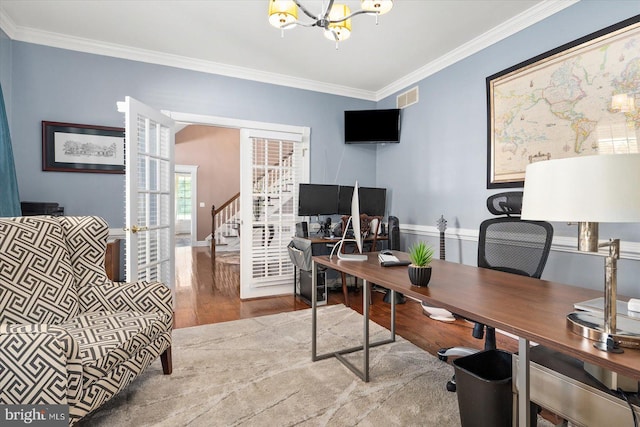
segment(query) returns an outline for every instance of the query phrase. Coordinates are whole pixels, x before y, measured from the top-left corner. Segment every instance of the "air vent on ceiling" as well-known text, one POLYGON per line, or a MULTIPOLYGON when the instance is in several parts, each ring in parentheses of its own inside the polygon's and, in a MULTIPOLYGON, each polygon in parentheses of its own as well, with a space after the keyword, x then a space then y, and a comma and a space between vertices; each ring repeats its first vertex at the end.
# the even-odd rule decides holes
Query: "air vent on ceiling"
POLYGON ((417 86, 397 96, 397 108, 403 109, 409 106, 417 103, 419 99, 419 92, 417 86))

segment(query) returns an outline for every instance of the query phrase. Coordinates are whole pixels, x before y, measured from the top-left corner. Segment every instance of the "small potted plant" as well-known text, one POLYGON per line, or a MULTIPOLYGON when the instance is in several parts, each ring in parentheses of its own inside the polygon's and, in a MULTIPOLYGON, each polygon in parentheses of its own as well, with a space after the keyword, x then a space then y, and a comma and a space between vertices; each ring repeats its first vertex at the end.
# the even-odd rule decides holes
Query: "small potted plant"
POLYGON ((409 249, 409 258, 411 263, 408 267, 408 272, 410 281, 413 285, 420 286, 428 286, 430 279, 432 270, 430 264, 435 250, 424 242, 418 242, 409 249))

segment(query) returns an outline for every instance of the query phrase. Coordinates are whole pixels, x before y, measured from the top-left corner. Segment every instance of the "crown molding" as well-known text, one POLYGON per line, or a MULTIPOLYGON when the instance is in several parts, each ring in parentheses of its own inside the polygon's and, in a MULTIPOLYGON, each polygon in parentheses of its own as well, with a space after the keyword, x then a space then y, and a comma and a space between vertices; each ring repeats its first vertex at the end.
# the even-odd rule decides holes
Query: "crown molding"
POLYGON ((0 7, 0 27, 12 40, 87 53, 167 66, 218 75, 301 89, 330 94, 367 100, 375 102, 375 92, 299 78, 276 73, 272 73, 214 62, 154 51, 134 48, 122 45, 103 42, 51 32, 16 26, 6 13, 0 7))
POLYGON ((548 17, 578 2, 580 0, 545 0, 535 6, 487 32, 378 91, 370 91, 267 72, 175 55, 102 42, 17 26, 0 6, 0 28, 13 40, 82 52, 172 67, 277 85, 377 102, 455 63, 548 17))
POLYGON ((379 101, 401 90, 426 78, 447 67, 472 55, 554 14, 576 3, 581 0, 545 0, 496 27, 444 55, 376 92, 376 101, 379 101))
POLYGON ((0 3, 0 28, 6 33, 9 38, 16 39, 17 27, 11 18, 5 12, 0 3))

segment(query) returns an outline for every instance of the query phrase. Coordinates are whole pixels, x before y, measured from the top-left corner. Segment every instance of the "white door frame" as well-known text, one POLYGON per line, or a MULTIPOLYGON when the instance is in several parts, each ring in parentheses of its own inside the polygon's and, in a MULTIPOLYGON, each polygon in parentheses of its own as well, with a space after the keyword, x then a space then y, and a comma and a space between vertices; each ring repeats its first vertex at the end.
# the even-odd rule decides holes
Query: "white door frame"
POLYGON ((255 121, 216 116, 204 115, 188 113, 167 111, 163 109, 162 113, 172 118, 174 121, 192 124, 198 124, 222 127, 241 129, 245 128, 247 129, 268 130, 272 131, 299 134, 303 135, 303 142, 309 142, 310 136, 310 128, 306 127, 273 123, 255 121))
POLYGON ((176 164, 174 169, 174 173, 186 173, 190 174, 191 178, 191 203, 192 207, 191 214, 191 243, 192 245, 197 242, 197 232, 198 218, 197 214, 198 210, 197 205, 197 171, 199 166, 195 165, 180 165, 176 164))
MULTIPOLYGON (((272 123, 254 121, 215 116, 179 112, 167 111, 162 110, 163 114, 167 115, 177 122, 205 125, 239 129, 249 129, 265 131, 271 131, 301 135, 302 143, 306 144, 306 147, 310 147, 310 128, 306 127, 272 123)), ((273 289, 271 295, 293 293, 293 286, 288 287, 280 289, 273 289)), ((306 168, 306 175, 300 178, 306 182, 309 180, 309 163, 306 168)), ((243 290, 243 285, 241 282, 240 291, 240 299, 245 298, 243 290)), ((308 163, 311 156, 306 156, 308 163)), ((240 256, 242 257, 242 244, 240 256)))

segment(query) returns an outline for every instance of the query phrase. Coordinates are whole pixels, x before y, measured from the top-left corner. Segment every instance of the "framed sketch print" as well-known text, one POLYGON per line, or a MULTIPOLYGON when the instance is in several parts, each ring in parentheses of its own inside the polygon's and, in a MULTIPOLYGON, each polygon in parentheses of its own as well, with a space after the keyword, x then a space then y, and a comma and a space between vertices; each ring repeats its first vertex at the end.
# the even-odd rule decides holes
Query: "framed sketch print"
POLYGON ((42 121, 42 170, 47 171, 82 172, 124 174, 124 128, 42 121))
POLYGON ((524 62, 487 78, 488 135, 487 188, 514 187, 523 186, 526 166, 532 162, 569 157, 615 153, 637 153, 640 134, 640 14, 524 62))

